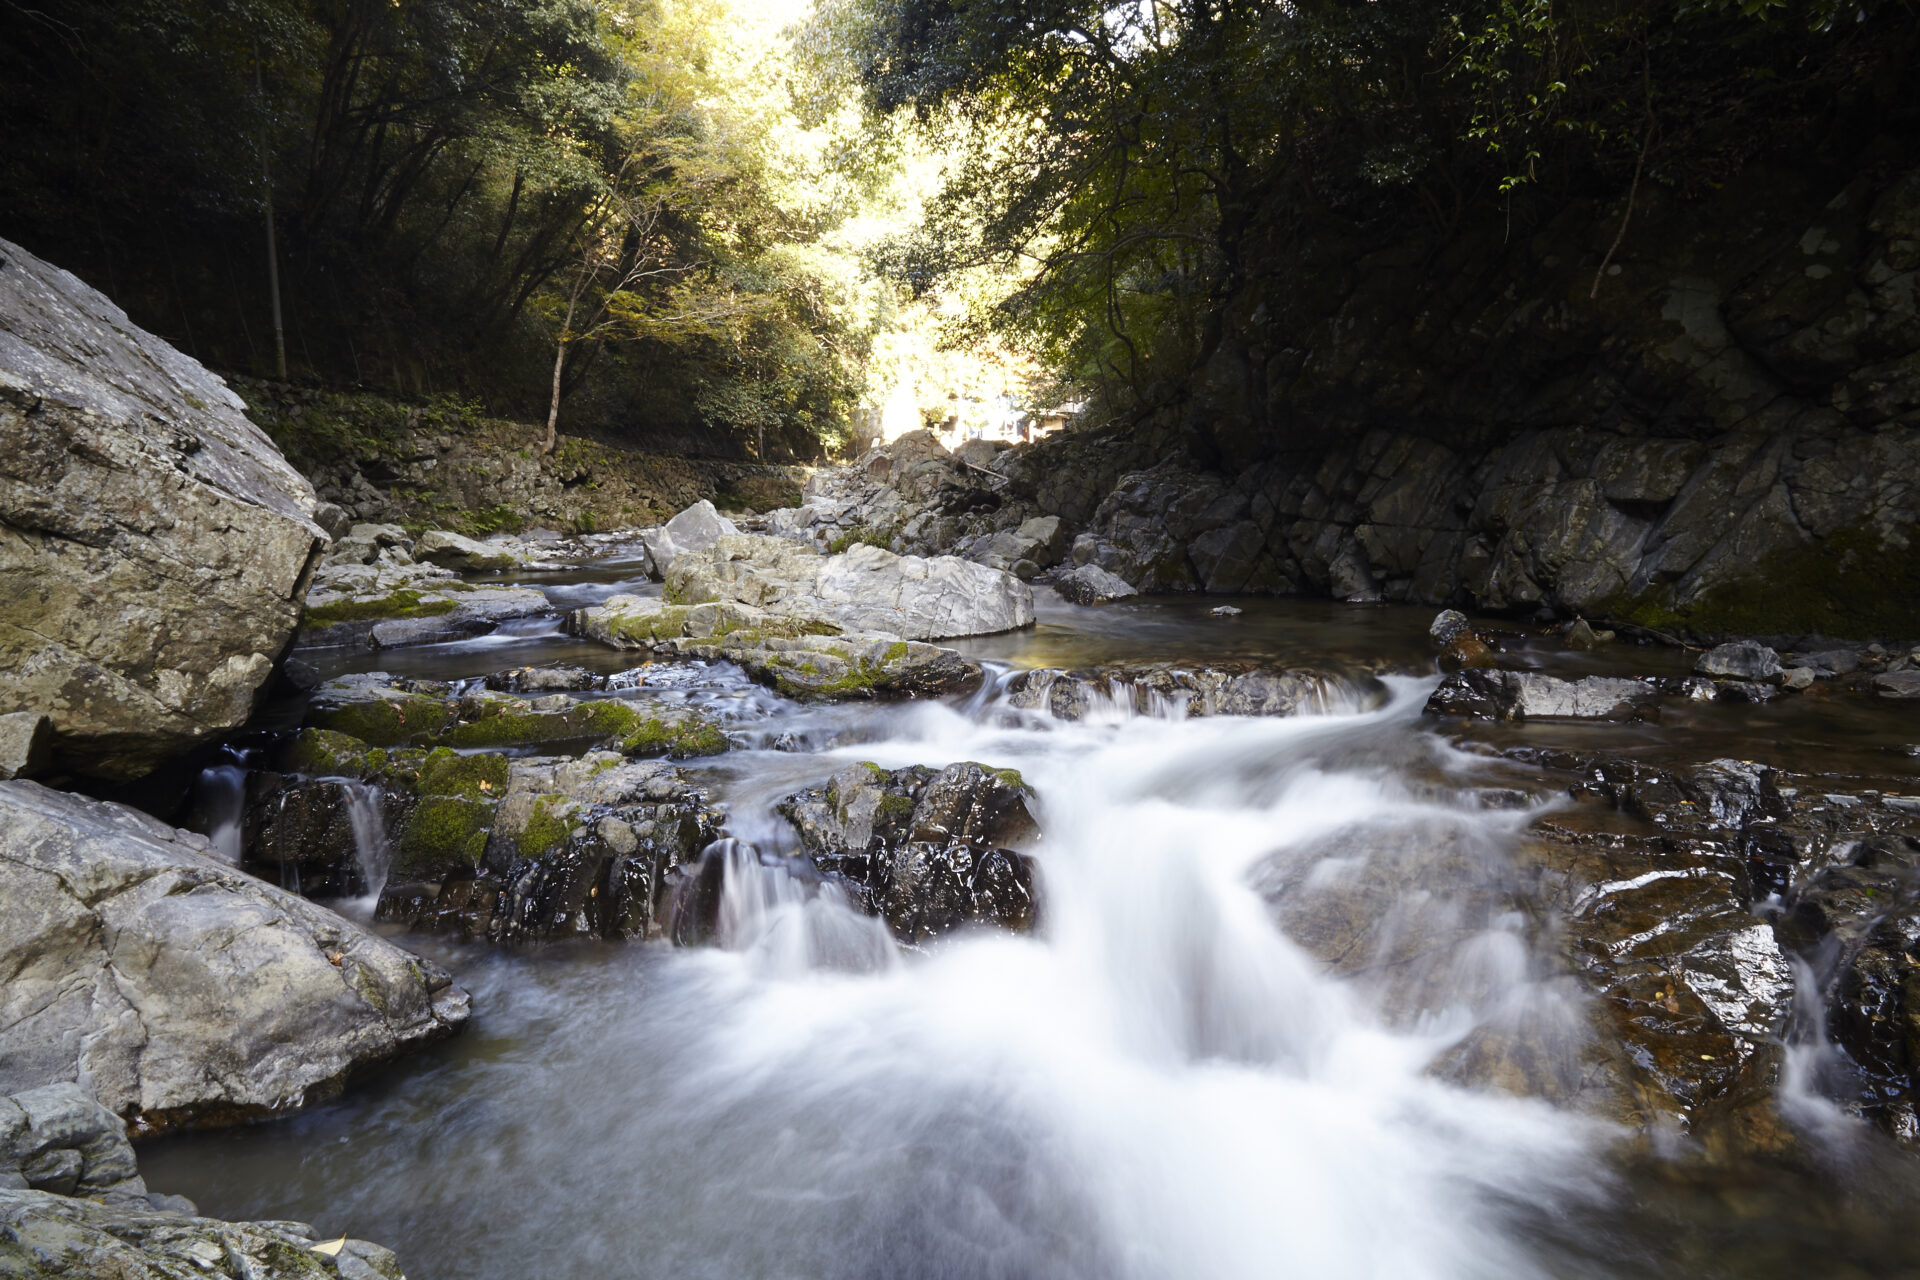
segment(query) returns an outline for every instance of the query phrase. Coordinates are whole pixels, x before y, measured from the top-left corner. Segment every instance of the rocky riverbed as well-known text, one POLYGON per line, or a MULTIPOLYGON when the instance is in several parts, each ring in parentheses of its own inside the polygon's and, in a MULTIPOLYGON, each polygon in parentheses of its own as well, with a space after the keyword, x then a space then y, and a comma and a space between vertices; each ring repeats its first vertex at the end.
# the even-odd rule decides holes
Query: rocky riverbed
POLYGON ((691 1275, 1698 1275, 1899 1274, 1920 1266, 1906 1222, 1920 1194, 1920 651, 1908 637, 1705 640, 1585 617, 1482 616, 1395 603, 1219 598, 1244 547, 1228 499, 1203 483, 1143 489, 1091 524, 1047 507, 1030 452, 905 437, 807 482, 802 504, 754 514, 694 501, 667 520, 588 535, 463 533, 360 519, 302 487, 212 375, 159 349, 76 281, 33 263, 7 340, 34 353, 6 418, 32 460, 1 512, 33 588, 0 614, 19 647, 0 736, 0 1266, 29 1274, 399 1275, 451 1276, 691 1275), (81 626, 63 594, 126 607, 119 626, 81 626), (80 362, 53 336, 81 327, 108 358, 80 362), (1162 546, 1153 520, 1201 531, 1162 546), (1137 595, 1197 581, 1217 594, 1137 595))

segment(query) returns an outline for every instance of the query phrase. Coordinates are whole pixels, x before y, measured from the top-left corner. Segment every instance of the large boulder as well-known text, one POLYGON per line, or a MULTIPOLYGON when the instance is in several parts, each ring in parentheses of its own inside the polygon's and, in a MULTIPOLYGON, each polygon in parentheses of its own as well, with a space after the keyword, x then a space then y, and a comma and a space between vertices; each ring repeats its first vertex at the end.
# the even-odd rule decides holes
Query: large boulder
POLYGON ((1040 838, 1039 828, 1029 808, 1030 793, 1018 773, 965 762, 937 770, 919 765, 891 772, 864 762, 843 770, 824 787, 801 792, 783 802, 779 810, 793 822, 810 857, 821 870, 839 879, 856 901, 885 919, 897 939, 920 943, 969 924, 988 924, 1015 931, 1031 929, 1035 915, 1032 864, 1022 850, 1040 838))
POLYGON ((722 535, 710 549, 678 557, 666 576, 668 597, 677 603, 738 602, 781 615, 825 622, 841 630, 888 633, 915 641, 1001 632, 1029 626, 1034 618, 1031 588, 1010 574, 953 557, 899 556, 877 547, 860 544, 842 554, 823 556, 785 539, 754 535, 722 535))
POLYGON ((660 528, 643 531, 641 536, 652 563, 659 574, 664 575, 681 555, 709 549, 721 536, 738 533, 738 527, 731 521, 720 515, 710 500, 702 499, 676 515, 660 528))
POLYGON ((442 970, 314 904, 244 874, 215 858, 204 837, 177 830, 133 809, 13 781, 0 783, 0 973, 0 1091, 17 1091, 77 1080, 142 1133, 263 1118, 335 1094, 353 1073, 450 1033, 468 1017, 468 997, 442 970))
POLYGON ((298 622, 307 576, 327 537, 315 520, 315 493, 244 413, 245 405, 217 376, 128 320, 119 308, 75 277, 0 239, 0 522, 0 712, 37 709, 52 717, 58 762, 77 772, 119 781, 140 777, 165 758, 246 721, 298 622))

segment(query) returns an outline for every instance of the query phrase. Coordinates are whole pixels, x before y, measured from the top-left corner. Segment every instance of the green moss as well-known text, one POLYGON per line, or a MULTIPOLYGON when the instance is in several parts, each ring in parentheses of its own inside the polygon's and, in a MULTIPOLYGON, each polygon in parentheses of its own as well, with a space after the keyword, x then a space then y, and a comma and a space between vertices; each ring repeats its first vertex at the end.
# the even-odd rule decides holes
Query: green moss
POLYGON ((637 614, 617 613, 606 616, 609 631, 614 637, 636 645, 645 645, 657 640, 678 637, 684 634, 687 608, 682 606, 664 608, 657 613, 637 614))
POLYGON ((314 776, 338 775, 364 777, 369 771, 369 755, 373 753, 366 742, 342 732, 323 729, 303 729, 294 739, 286 754, 286 766, 293 771, 314 776))
POLYGON ((453 704, 425 697, 408 696, 394 701, 374 700, 352 703, 316 712, 314 718, 319 727, 330 729, 378 746, 399 746, 435 733, 457 719, 453 704))
POLYGON ((419 772, 418 789, 422 794, 459 796, 469 799, 497 799, 505 793, 509 778, 509 763, 504 757, 486 754, 464 755, 441 746, 428 754, 419 772))
POLYGON ((1751 576, 1713 588, 1694 601, 1676 605, 1660 597, 1617 600, 1608 615, 1657 631, 1717 639, 1737 635, 1819 635, 1862 640, 1920 635, 1920 544, 1903 548, 1886 545, 1866 525, 1855 525, 1807 544, 1775 551, 1756 564, 1751 576))
POLYGON ((396 874, 412 876, 436 876, 456 869, 478 866, 484 857, 488 835, 498 805, 492 801, 480 801, 453 795, 425 795, 415 807, 396 846, 393 869, 396 874))
POLYGON ((1025 790, 1026 786, 1022 775, 1019 771, 1011 769, 992 770, 991 772, 1000 782, 1008 787, 1020 790, 1025 790))
POLYGON ((828 543, 828 549, 830 554, 841 554, 856 545, 868 545, 891 551, 896 532, 888 527, 877 527, 859 526, 828 543))
POLYGON ((535 799, 526 827, 516 836, 516 848, 525 857, 537 857, 562 844, 570 834, 571 824, 549 812, 547 797, 535 799))
POLYGON ((889 646, 881 661, 886 665, 890 666, 906 659, 909 652, 909 647, 906 641, 897 641, 889 646))
POLYGON ((915 807, 912 798, 895 793, 887 793, 882 796, 878 803, 878 809, 881 814, 890 817, 903 817, 911 814, 915 807))
POLYGON ((346 622, 376 619, 431 617, 445 614, 457 608, 456 602, 445 599, 424 599, 419 591, 403 589, 381 598, 365 600, 344 600, 307 608, 302 624, 310 628, 324 627, 346 622))

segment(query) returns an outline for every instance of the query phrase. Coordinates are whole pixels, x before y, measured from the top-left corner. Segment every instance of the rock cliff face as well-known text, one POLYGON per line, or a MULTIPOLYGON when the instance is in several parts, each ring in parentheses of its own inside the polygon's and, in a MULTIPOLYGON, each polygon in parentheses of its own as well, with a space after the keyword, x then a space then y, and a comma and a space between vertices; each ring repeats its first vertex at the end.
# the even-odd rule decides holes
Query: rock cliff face
POLYGON ((1852 176, 1754 169, 1709 199, 1688 203, 1644 192, 1616 259, 1594 282, 1621 210, 1571 206, 1535 234, 1506 239, 1498 226, 1386 244, 1338 227, 1275 227, 1210 366, 1129 429, 1050 440, 1002 461, 1007 527, 1038 509, 1093 535, 1078 555, 1146 590, 1326 594, 1608 617, 1703 634, 1911 635, 1920 631, 1920 169, 1862 163, 1852 176))
POLYGON ((0 243, 0 607, 0 712, 37 711, 50 716, 59 766, 116 781, 141 776, 167 755, 243 723, 298 621, 309 570, 324 541, 311 488, 243 413, 244 406, 217 376, 138 327, 100 293, 6 241, 0 243))

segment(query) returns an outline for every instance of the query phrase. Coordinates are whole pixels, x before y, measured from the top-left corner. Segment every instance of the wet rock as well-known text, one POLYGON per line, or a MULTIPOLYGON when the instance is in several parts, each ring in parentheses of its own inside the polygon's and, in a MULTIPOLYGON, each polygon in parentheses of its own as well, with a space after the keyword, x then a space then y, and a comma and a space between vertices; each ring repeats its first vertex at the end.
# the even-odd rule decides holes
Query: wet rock
POLYGON ((245 406, 220 378, 132 322, 100 293, 8 241, 0 243, 0 500, 0 713, 27 710, 49 715, 60 767, 117 782, 141 777, 161 761, 242 724, 251 714, 296 623, 307 574, 327 536, 314 521, 314 491, 245 414, 245 406))
POLYGON ((1183 715, 1189 717, 1215 715, 1288 716, 1355 705, 1368 706, 1384 697, 1381 687, 1371 682, 1357 682, 1310 670, 1276 670, 1247 663, 1188 666, 1172 664, 1130 664, 1068 670, 1047 667, 1016 673, 1006 683, 1007 701, 1016 708, 1044 711, 1057 719, 1076 720, 1102 715, 1183 715))
POLYGON ((720 515, 710 500, 702 499, 680 512, 658 529, 643 532, 642 537, 656 572, 663 577, 680 556, 692 552, 704 551, 713 546, 721 536, 740 532, 737 525, 720 515))
POLYGON ((1139 594, 1129 583, 1095 564, 1084 564, 1055 578, 1052 584, 1056 592, 1069 602, 1082 605, 1094 605, 1134 596, 1139 594))
POLYGON ((1695 671, 1703 675, 1757 682, 1769 680, 1777 676, 1782 669, 1778 654, 1775 650, 1753 641, 1736 641, 1717 646, 1702 655, 1695 665, 1695 671))
POLYGON ((1429 634, 1440 650, 1439 660, 1443 669, 1449 671, 1491 667, 1496 664, 1491 646, 1476 631, 1464 615, 1454 610, 1446 610, 1438 614, 1429 629, 1429 634))
POLYGON ((1811 687, 1818 678, 1814 669, 1805 667, 1799 667, 1784 671, 1780 678, 1780 687, 1788 691, 1801 692, 1811 687))
POLYGON ((173 1210, 19 1190, 0 1190, 0 1270, 25 1276, 60 1275, 114 1277, 118 1280, 173 1280, 177 1277, 222 1274, 290 1280, 405 1280, 395 1254, 379 1245, 348 1238, 336 1252, 316 1252, 314 1238, 296 1232, 297 1223, 226 1223, 173 1210))
POLYGON ((933 697, 972 691, 982 680, 981 667, 951 650, 885 633, 842 632, 831 624, 800 620, 739 604, 671 605, 655 598, 618 595, 597 606, 577 611, 569 623, 577 633, 620 648, 643 648, 664 656, 732 661, 754 679, 790 697, 814 700, 933 697))
POLYGON ((1597 631, 1583 618, 1578 618, 1565 630, 1565 642, 1570 649, 1589 650, 1616 640, 1615 632, 1608 630, 1597 631))
POLYGON ((926 941, 968 924, 982 923, 1021 932, 1031 928, 1035 912, 1031 860, 1020 851, 1039 839, 1039 829, 1028 806, 1030 795, 1017 773, 966 762, 935 770, 920 766, 890 772, 868 763, 846 768, 824 787, 803 792, 785 800, 779 810, 793 822, 809 856, 820 869, 847 883, 857 901, 886 920, 896 937, 911 944, 926 941))
POLYGON ((1885 673, 1874 676, 1872 681, 1873 689, 1879 696, 1895 698, 1920 698, 1920 669, 1899 672, 1885 673))
POLYGON ((0 1089, 19 1090, 84 1078, 102 1102, 144 1132, 255 1119, 328 1097, 355 1071, 446 1035, 466 1021, 468 998, 442 971, 316 905, 236 871, 212 856, 203 837, 175 830, 137 811, 16 782, 0 783, 0 963, 11 976, 0 996, 0 1089))
POLYGON ((512 568, 521 562, 521 558, 498 546, 485 543, 448 531, 431 530, 422 534, 412 551, 414 559, 461 571, 498 571, 512 568))
POLYGON ((674 603, 731 602, 803 621, 826 623, 839 630, 885 633, 918 640, 993 633, 1025 627, 1033 622, 1031 589, 1010 574, 948 556, 928 559, 898 556, 874 546, 854 546, 843 554, 822 556, 786 540, 756 535, 727 535, 705 551, 684 555, 667 575, 667 597, 674 603))
POLYGON ((45 714, 35 711, 19 711, 0 715, 0 780, 35 777, 45 773, 51 761, 53 732, 51 722, 45 714))
POLYGON ((1517 720, 1545 718, 1630 720, 1639 718, 1659 699, 1659 688, 1648 681, 1592 676, 1573 682, 1538 673, 1480 669, 1457 672, 1446 677, 1430 697, 1426 709, 1429 714, 1500 720, 1517 720))
POLYGON ((308 721, 314 727, 334 730, 377 747, 507 748, 561 744, 605 746, 633 756, 663 755, 676 759, 723 753, 730 745, 719 722, 698 707, 642 698, 576 698, 560 692, 530 699, 484 690, 456 696, 451 686, 372 672, 345 676, 322 685, 311 696, 308 721))
POLYGON ((1807 653, 1787 658, 1783 665, 1790 669, 1810 669, 1822 678, 1850 674, 1860 669, 1860 654, 1853 649, 1839 649, 1807 653))
POLYGON ((496 691, 525 694, 531 693, 575 692, 605 688, 606 678, 584 668, 571 666, 518 667, 485 677, 487 687, 496 691))

